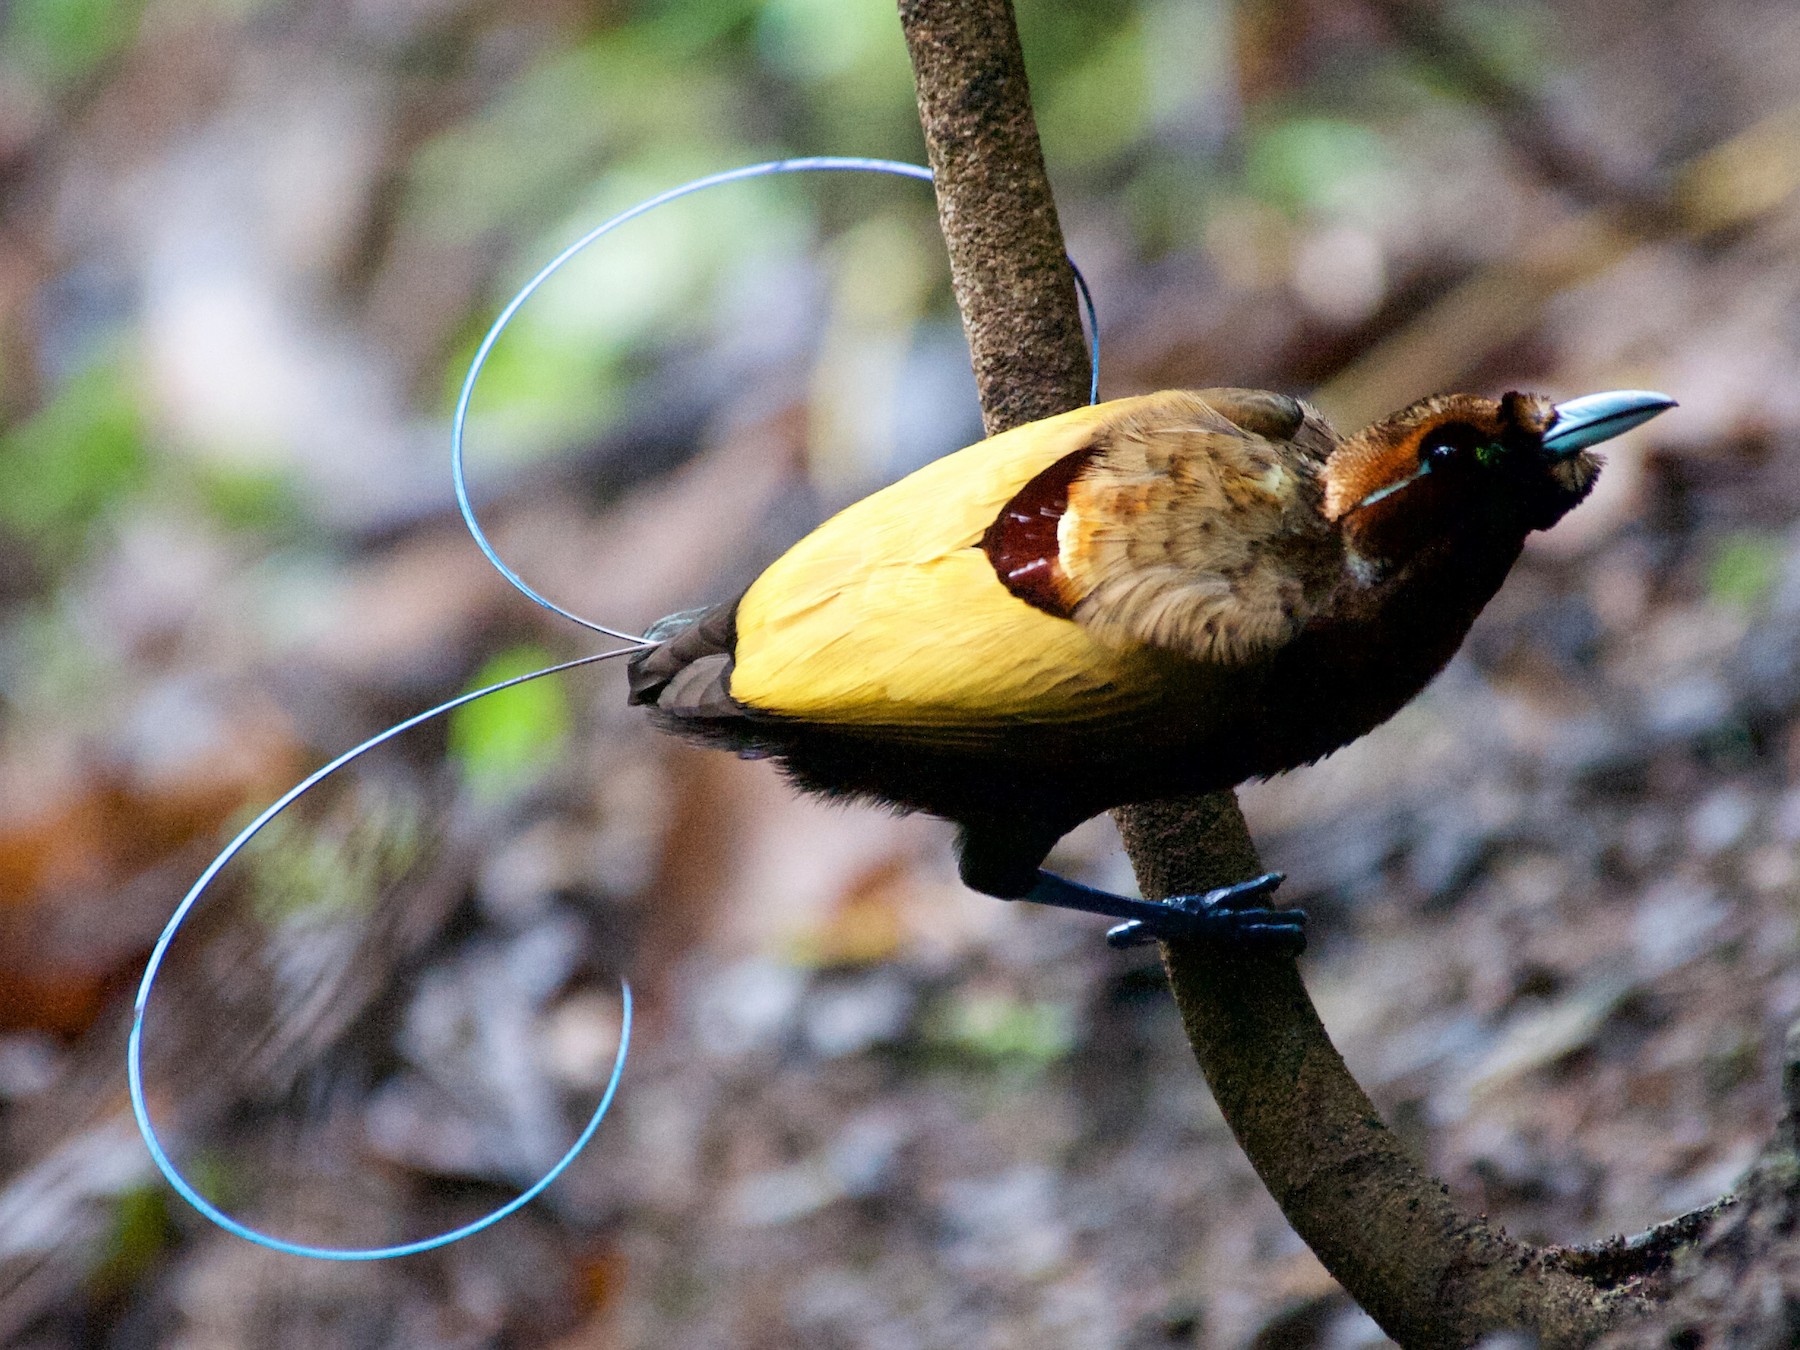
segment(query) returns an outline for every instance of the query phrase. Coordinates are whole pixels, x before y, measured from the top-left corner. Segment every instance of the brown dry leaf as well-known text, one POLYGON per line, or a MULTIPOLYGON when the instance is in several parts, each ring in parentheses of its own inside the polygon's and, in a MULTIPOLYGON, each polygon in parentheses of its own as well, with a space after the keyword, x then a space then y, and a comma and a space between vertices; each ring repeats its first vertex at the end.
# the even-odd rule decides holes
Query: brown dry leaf
MULTIPOLYGON (((301 751, 280 719, 260 719, 233 728, 228 748, 158 772, 154 782, 129 777, 114 768, 98 768, 34 811, 0 822, 0 1030, 38 1030, 69 1037, 86 1029, 141 960, 167 911, 146 906, 150 896, 126 896, 128 884, 161 865, 208 846, 246 803, 271 795, 302 772, 301 751)), ((166 906, 171 909, 179 893, 172 885, 166 906)), ((205 858, 195 853, 196 870, 205 858)))
MULTIPOLYGON (((141 954, 132 953, 127 964, 108 971, 61 967, 22 970, 0 966, 0 1033, 35 1031, 61 1037, 75 1037, 91 1027, 112 997, 130 986, 131 976, 141 954)), ((19 951, 5 925, 0 927, 0 945, 12 952, 19 951)))
POLYGON ((910 926, 904 913, 909 897, 910 868, 905 860, 893 857, 877 861, 850 880, 821 921, 801 937, 799 956, 808 964, 831 966, 863 966, 894 960, 905 950, 910 926))

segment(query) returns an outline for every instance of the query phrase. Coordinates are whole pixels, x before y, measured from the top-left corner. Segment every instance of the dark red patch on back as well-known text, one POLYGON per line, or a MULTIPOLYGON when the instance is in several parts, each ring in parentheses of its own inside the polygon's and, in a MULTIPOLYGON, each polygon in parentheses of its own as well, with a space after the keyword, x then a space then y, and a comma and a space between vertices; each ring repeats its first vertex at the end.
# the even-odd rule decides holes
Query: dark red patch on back
POLYGON ((1062 589, 1063 575, 1059 566, 1058 525, 1067 508, 1070 487, 1101 447, 1089 446, 1064 456, 1034 476, 1006 505, 981 538, 981 546, 1003 584, 1012 594, 1029 604, 1058 617, 1070 618, 1073 608, 1062 589))

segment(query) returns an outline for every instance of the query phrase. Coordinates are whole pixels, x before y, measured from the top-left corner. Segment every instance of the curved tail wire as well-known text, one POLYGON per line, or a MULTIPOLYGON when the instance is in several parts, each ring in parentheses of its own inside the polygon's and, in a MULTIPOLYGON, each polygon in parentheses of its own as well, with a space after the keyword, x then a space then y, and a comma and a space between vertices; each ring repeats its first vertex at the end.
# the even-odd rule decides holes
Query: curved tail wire
MULTIPOLYGON (((457 505, 470 534, 487 559, 514 588, 537 605, 591 631, 629 644, 624 647, 587 655, 467 692, 397 723, 342 754, 297 783, 248 824, 205 869, 175 909, 152 950, 136 996, 127 1052, 130 1100, 135 1120, 157 1168, 171 1187, 208 1220, 242 1238, 277 1252, 335 1261, 369 1261, 416 1254, 443 1247, 497 1223, 532 1201, 562 1174, 591 1140, 614 1100, 628 1056, 632 1021, 632 991, 622 980, 623 1011, 617 1056, 603 1094, 589 1121, 565 1154, 536 1183, 478 1220, 434 1236, 403 1244, 371 1248, 338 1248, 297 1243, 254 1229, 220 1210, 185 1178, 166 1150, 152 1120, 143 1081, 143 1035, 149 1000, 168 950, 193 909, 218 875, 267 824, 318 784, 373 749, 422 724, 489 695, 531 681, 639 651, 649 645, 644 638, 578 616, 539 593, 500 557, 478 522, 465 479, 465 442, 468 414, 478 378, 497 341, 524 304, 566 263, 612 230, 667 203, 711 187, 768 175, 816 171, 871 172, 931 181, 929 168, 897 161, 855 157, 810 157, 763 162, 709 175, 672 188, 609 219, 567 247, 537 273, 510 299, 479 344, 459 393, 452 420, 451 467, 457 505)), ((1089 401, 1098 401, 1099 333, 1094 301, 1085 280, 1071 260, 1071 269, 1086 311, 1093 359, 1089 401)))
POLYGON ((286 792, 248 824, 204 870, 174 911, 153 948, 136 995, 127 1052, 130 1101, 138 1128, 160 1173, 173 1189, 213 1223, 258 1245, 284 1253, 340 1261, 361 1261, 416 1254, 452 1243, 493 1224, 527 1204, 562 1174, 593 1136, 611 1106, 627 1060, 631 1032, 632 995, 629 983, 622 980, 623 1013, 616 1059, 600 1103, 571 1147, 538 1181, 510 1201, 465 1226, 418 1241, 380 1248, 334 1248, 296 1243, 256 1230, 224 1213, 195 1189, 168 1155, 152 1121, 143 1082, 143 1033, 150 997, 167 952, 190 913, 214 879, 264 827, 313 788, 372 749, 428 721, 487 696, 524 683, 621 656, 638 649, 631 647, 587 655, 464 693, 382 731, 313 772, 286 792))
MULTIPOLYGON (((452 417, 452 475, 459 511, 475 543, 507 582, 534 603, 589 630, 625 641, 642 643, 642 638, 577 615, 540 594, 501 558, 479 524, 468 490, 465 471, 465 439, 468 415, 478 378, 499 338, 526 302, 561 268, 603 236, 661 206, 712 187, 770 175, 809 172, 870 172, 931 182, 933 172, 925 166, 877 158, 821 156, 767 161, 711 174, 668 189, 608 219, 569 245, 523 285, 497 316, 477 348, 461 388, 452 417)), ((1087 316, 1091 351, 1090 403, 1098 400, 1100 358, 1098 318, 1092 295, 1083 275, 1071 260, 1069 264, 1087 316)))

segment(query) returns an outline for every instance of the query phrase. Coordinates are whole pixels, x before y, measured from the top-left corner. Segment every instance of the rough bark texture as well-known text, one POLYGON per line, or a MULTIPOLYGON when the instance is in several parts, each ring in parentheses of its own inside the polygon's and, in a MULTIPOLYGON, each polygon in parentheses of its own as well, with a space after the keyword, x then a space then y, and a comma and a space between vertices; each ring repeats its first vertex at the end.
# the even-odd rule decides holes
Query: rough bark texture
MULTIPOLYGON (((1642 1302, 1623 1290, 1631 1271, 1599 1282, 1577 1274, 1555 1253, 1536 1252, 1455 1211, 1444 1188, 1408 1159, 1330 1043, 1291 959, 1226 957, 1190 944, 1169 944, 1163 954, 1188 1035, 1225 1118, 1289 1220, 1355 1299, 1406 1347, 1459 1347, 1497 1330, 1526 1329, 1545 1347, 1583 1346, 1642 1302)), ((901 0, 900 13, 911 55, 952 270, 990 434, 1079 405, 1086 395, 1088 367, 1073 288, 1039 147, 1013 14, 1008 0, 901 0)), ((1244 879, 1262 870, 1232 793, 1127 808, 1117 813, 1144 894, 1158 898, 1244 879)))
POLYGON ((900 0, 900 14, 913 65, 941 223, 950 254, 954 289, 970 345, 986 430, 990 435, 1079 406, 1087 400, 1091 365, 1080 325, 1076 293, 1048 182, 1010 0, 900 0))

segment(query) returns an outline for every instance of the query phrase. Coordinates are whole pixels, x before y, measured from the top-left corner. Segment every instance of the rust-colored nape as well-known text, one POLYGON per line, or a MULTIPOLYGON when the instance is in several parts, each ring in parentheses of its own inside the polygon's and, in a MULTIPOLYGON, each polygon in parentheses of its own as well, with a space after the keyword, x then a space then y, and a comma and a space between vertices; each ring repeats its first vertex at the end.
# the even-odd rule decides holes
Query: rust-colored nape
POLYGON ((1099 446, 1086 446, 1059 459, 1033 477, 1012 498, 985 532, 980 544, 1001 581, 1012 594, 1031 605, 1058 617, 1069 618, 1079 597, 1068 595, 1067 579, 1060 566, 1058 527, 1067 509, 1070 487, 1098 452, 1099 446))

